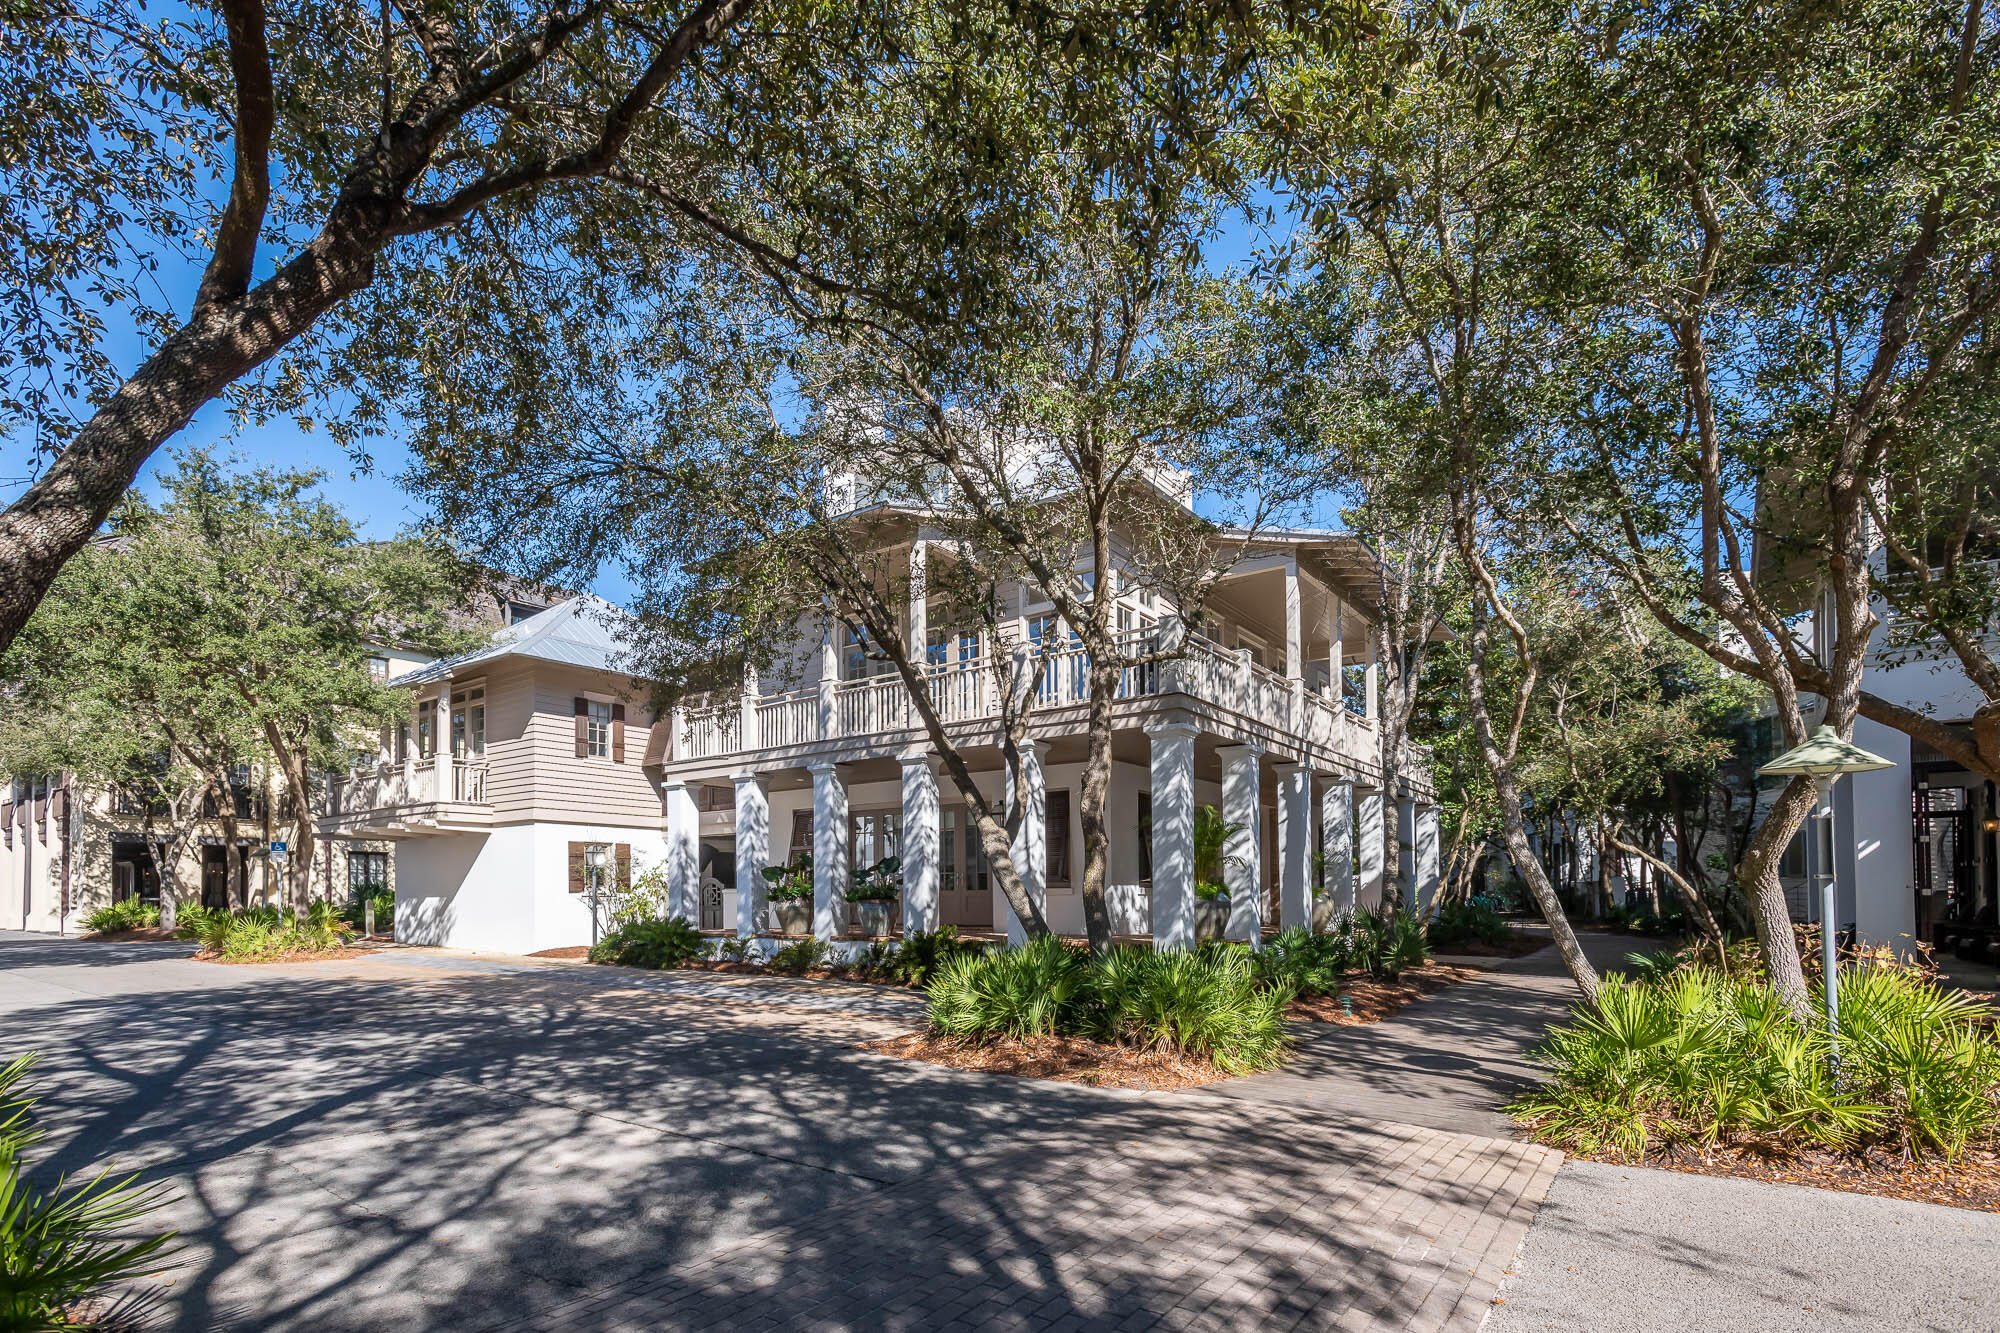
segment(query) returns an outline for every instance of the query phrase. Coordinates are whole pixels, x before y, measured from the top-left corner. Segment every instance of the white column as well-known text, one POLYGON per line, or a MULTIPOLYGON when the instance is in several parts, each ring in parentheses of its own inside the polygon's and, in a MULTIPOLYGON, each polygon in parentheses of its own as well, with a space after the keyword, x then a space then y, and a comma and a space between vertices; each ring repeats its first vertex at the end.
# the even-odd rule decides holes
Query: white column
POLYGON ((451 734, 451 682, 447 678, 440 686, 434 705, 435 715, 433 723, 434 743, 434 799, 441 802, 454 800, 452 739, 451 734))
POLYGON ((808 766, 813 778, 814 804, 813 829, 813 932, 818 939, 829 940, 845 931, 845 891, 850 881, 848 796, 844 777, 832 761, 821 761, 808 766))
POLYGON ((830 621, 820 648, 818 691, 819 734, 823 740, 837 735, 837 721, 836 688, 838 677, 839 645, 837 641, 838 627, 830 621))
MULTIPOLYGON (((1046 795, 1038 744, 1031 739, 1023 741, 1021 752, 1021 817, 1011 850, 1011 858, 1030 900, 1046 915, 1046 870, 1047 866, 1046 795)), ((999 895, 1005 911, 1005 925, 1009 943, 1017 946, 1026 941, 1025 928, 1003 893, 999 895)), ((1011 771, 1007 775, 1006 798, 1010 810, 1015 800, 1014 777, 1011 771)))
POLYGON ((1357 907, 1379 911, 1385 905, 1385 856, 1384 795, 1380 788, 1357 788, 1358 872, 1357 907))
POLYGON ((1329 687, 1332 698, 1336 705, 1344 706, 1344 656, 1345 652, 1343 632, 1344 606, 1337 595, 1330 598, 1327 628, 1329 644, 1329 687))
POLYGON ((666 873, 668 889, 668 915, 681 917, 693 924, 699 924, 699 812, 692 787, 684 781, 669 781, 663 785, 666 831, 666 873))
POLYGON ((1304 639, 1302 623, 1302 588, 1296 555, 1288 557, 1284 570, 1284 617, 1286 641, 1285 674, 1290 679, 1298 680, 1303 678, 1304 662, 1304 639))
POLYGON ((1311 926, 1311 857, 1314 844, 1311 795, 1311 770, 1300 763, 1281 763, 1273 765, 1277 784, 1277 823, 1280 907, 1280 927, 1311 926))
POLYGON ((926 752, 901 756, 902 798, 902 921, 905 934, 934 931, 939 928, 939 822, 938 759, 926 752))
POLYGON ((739 713, 737 751, 748 751, 760 748, 760 739, 758 734, 757 707, 760 694, 760 684, 758 674, 754 666, 746 667, 739 713))
POLYGON ((1321 802, 1322 844, 1325 860, 1324 892, 1332 904, 1332 913, 1336 919, 1351 916, 1355 905, 1353 805, 1354 783, 1336 776, 1326 783, 1321 802))
POLYGON ((1365 716, 1372 720, 1379 719, 1379 699, 1380 665, 1376 655, 1376 638, 1371 630, 1368 635, 1369 648, 1365 676, 1365 716))
POLYGON ((1222 763, 1222 814, 1226 823, 1234 827, 1225 844, 1223 870, 1230 901, 1227 937, 1260 946, 1262 917, 1260 834, 1261 819, 1259 747, 1240 743, 1217 750, 1222 763))
POLYGON ((1194 743, 1199 728, 1187 723, 1168 721, 1151 723, 1145 728, 1151 743, 1151 926, 1156 950, 1187 949, 1193 946, 1193 826, 1195 805, 1193 783, 1194 743))
POLYGON ((1398 796, 1396 806, 1398 837, 1397 900, 1408 910, 1417 910, 1416 833, 1416 804, 1413 798, 1405 794, 1398 796))
POLYGON ((770 864, 770 818, 767 779, 753 771, 734 774, 736 819, 735 832, 735 872, 737 887, 737 930, 739 937, 747 939, 765 928, 767 909, 767 883, 763 872, 770 864))
POLYGON ((1428 912, 1437 897, 1440 880, 1439 857, 1439 810, 1435 804, 1424 803, 1417 805, 1415 821, 1415 906, 1419 912, 1428 912))
MULTIPOLYGON (((907 600, 907 628, 906 649, 912 662, 921 674, 927 667, 928 628, 927 615, 927 542, 913 541, 909 557, 907 600)), ((912 727, 918 724, 919 715, 913 700, 906 699, 907 721, 912 727)), ((908 900, 906 887, 905 915, 908 916, 908 900)))

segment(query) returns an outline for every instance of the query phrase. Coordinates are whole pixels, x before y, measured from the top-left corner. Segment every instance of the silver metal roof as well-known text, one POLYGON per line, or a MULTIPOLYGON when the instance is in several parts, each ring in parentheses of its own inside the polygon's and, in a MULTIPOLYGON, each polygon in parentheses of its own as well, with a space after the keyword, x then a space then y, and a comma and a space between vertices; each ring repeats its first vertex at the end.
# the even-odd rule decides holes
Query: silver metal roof
POLYGON ((396 677, 395 685, 416 685, 440 680, 467 667, 506 657, 526 657, 594 670, 622 671, 627 650, 618 637, 619 628, 631 620, 619 607, 587 593, 565 601, 496 632, 490 645, 427 665, 396 677))

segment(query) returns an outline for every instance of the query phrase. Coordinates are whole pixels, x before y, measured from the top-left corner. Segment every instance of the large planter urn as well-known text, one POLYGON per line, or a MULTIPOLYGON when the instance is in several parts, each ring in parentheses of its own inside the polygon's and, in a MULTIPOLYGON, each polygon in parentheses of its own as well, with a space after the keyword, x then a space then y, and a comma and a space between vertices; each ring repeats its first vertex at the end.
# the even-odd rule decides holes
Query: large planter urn
POLYGON ((1338 928, 1342 915, 1339 905, 1331 895, 1314 898, 1312 906, 1312 929, 1316 934, 1334 933, 1338 928))
POLYGON ((1194 936, 1197 942, 1222 939, 1226 937, 1229 918, 1230 904, 1228 898, 1196 899, 1194 915, 1194 936))
POLYGON ((771 911, 780 933, 790 935, 806 935, 813 932, 813 905, 811 899, 791 899, 771 902, 771 911))
POLYGON ((895 900, 863 900, 852 903, 861 932, 869 937, 886 937, 892 933, 897 904, 895 900))

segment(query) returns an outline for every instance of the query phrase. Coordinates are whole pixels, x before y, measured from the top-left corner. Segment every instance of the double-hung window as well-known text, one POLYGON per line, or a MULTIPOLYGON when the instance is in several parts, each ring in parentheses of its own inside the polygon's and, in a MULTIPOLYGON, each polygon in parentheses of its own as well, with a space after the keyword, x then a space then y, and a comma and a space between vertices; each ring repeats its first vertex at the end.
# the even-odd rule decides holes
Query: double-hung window
POLYGON ((589 757, 600 758, 610 757, 612 749, 612 705, 607 701, 590 699, 587 706, 586 751, 589 757))

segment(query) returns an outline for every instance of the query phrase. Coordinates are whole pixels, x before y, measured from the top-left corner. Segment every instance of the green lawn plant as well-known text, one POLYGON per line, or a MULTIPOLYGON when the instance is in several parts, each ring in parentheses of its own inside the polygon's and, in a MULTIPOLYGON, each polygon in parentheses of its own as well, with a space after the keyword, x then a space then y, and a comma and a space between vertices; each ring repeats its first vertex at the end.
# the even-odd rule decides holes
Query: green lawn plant
POLYGON ((1568 1150, 1635 1161, 1660 1150, 1735 1145, 1780 1152, 1811 1147, 1888 1151, 1904 1157, 1957 1159, 1969 1146, 1991 1144, 2000 1128, 2000 1057, 1989 1008, 1900 970, 1855 968, 1843 976, 1840 1031, 1832 1036, 1822 1021, 1801 1025, 1763 978, 1728 978, 1713 969, 1692 966, 1649 981, 1611 974, 1595 1003, 1579 1007, 1537 1054, 1552 1077, 1509 1109, 1538 1139, 1568 1150))
POLYGON ((157 927, 161 921, 161 909, 156 905, 148 904, 137 898, 131 898, 93 910, 84 916, 83 923, 87 931, 94 934, 134 929, 157 927))
POLYGON ((0 1068, 0 1331, 138 1327, 152 1299, 144 1292, 112 1293, 133 1280, 171 1267, 173 1232, 145 1232, 140 1225, 145 1217, 169 1201, 172 1195, 165 1184, 137 1185, 135 1175, 112 1180, 107 1171, 79 1184, 62 1178, 46 1194, 32 1189, 26 1181, 27 1155, 42 1137, 33 1122, 34 1097, 22 1086, 38 1057, 29 1053, 0 1068))
POLYGON ((686 918, 676 916, 664 919, 653 917, 629 921, 608 933, 590 950, 589 959, 595 963, 655 969, 672 969, 708 956, 708 941, 686 918))
POLYGON ((814 896, 812 854, 803 850, 788 865, 764 868, 763 873, 768 883, 767 898, 774 902, 808 900, 814 896))

